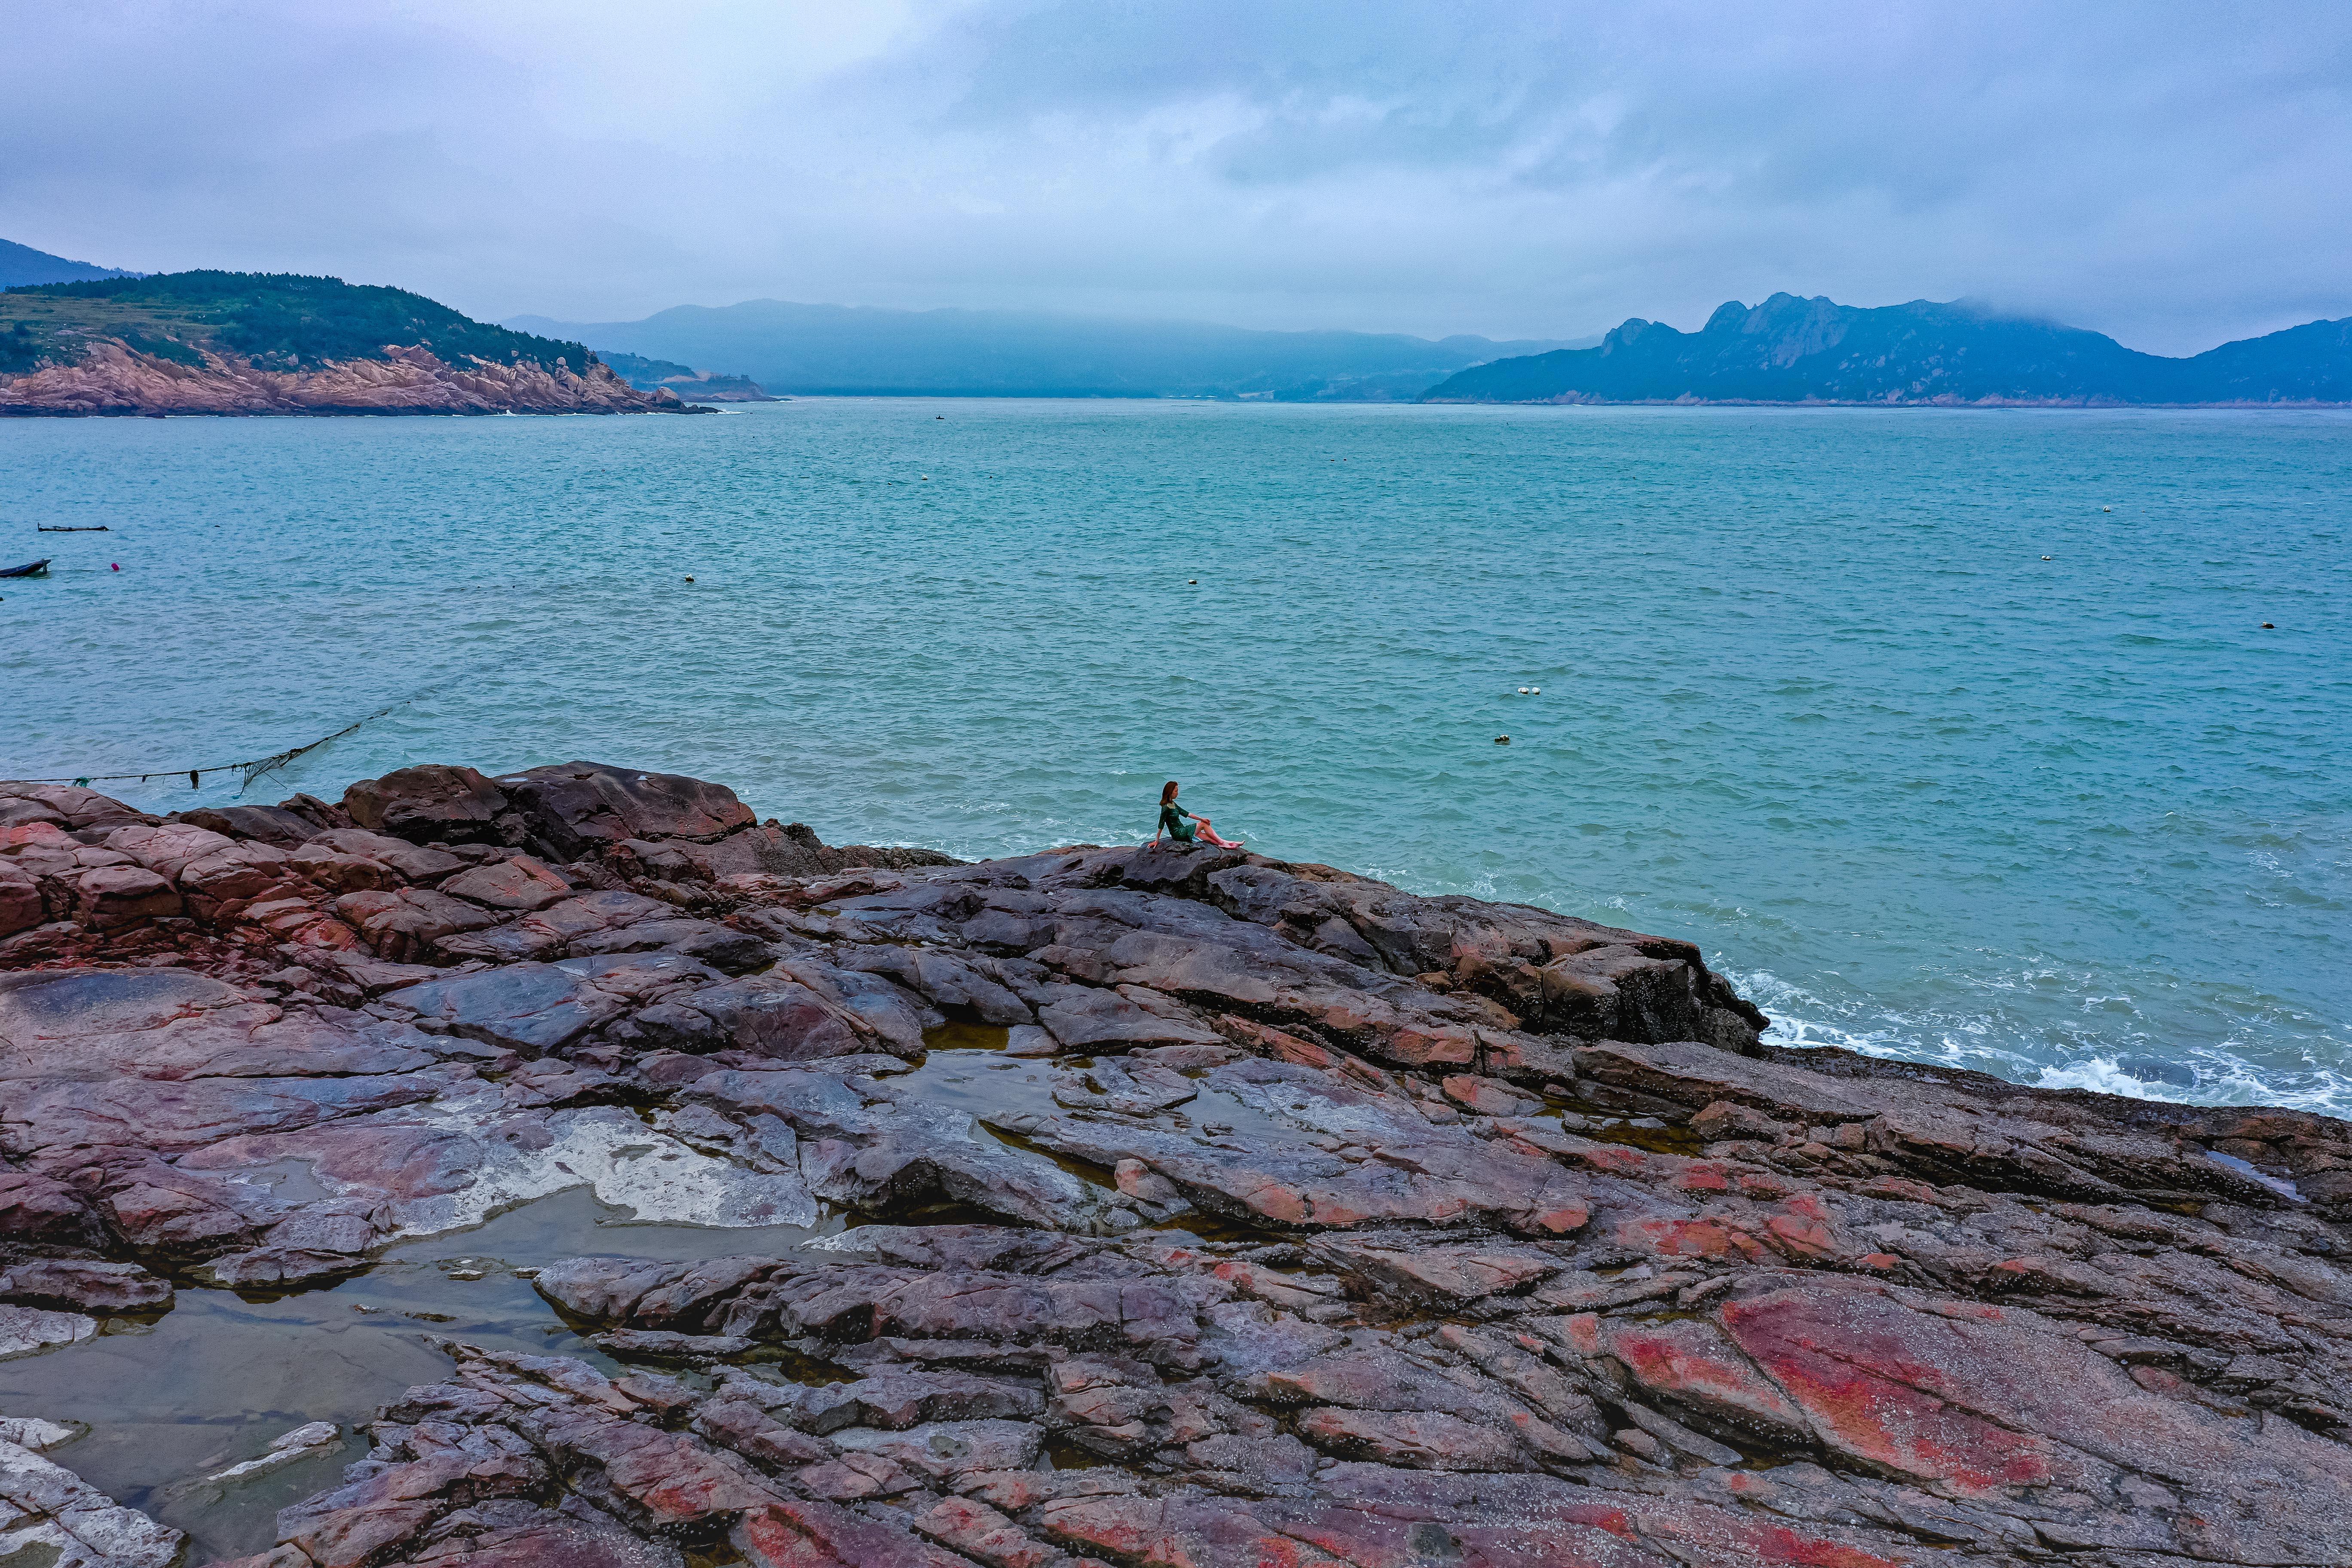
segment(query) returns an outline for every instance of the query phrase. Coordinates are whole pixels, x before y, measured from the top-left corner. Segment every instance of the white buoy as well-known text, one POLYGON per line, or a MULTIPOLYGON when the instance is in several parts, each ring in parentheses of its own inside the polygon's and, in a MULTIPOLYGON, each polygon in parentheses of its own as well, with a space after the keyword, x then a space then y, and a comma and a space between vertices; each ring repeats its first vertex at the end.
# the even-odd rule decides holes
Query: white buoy
POLYGON ((1523 686, 1517 689, 1518 694, 1524 695, 1530 694, 1530 689, 1527 687, 1523 686))
POLYGON ((1540 694, 1541 689, 1539 687, 1530 689, 1531 694, 1540 694))

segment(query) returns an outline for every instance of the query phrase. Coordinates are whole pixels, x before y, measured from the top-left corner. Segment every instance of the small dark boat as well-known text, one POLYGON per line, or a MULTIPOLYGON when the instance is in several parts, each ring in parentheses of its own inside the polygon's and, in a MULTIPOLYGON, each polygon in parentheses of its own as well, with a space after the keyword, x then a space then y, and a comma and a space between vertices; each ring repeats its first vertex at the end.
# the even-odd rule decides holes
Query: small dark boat
POLYGON ((49 525, 37 525, 37 531, 54 532, 110 531, 109 525, 55 526, 49 525))
POLYGON ((6 570, 0 570, 0 578, 24 578, 45 575, 50 562, 46 559, 6 570))

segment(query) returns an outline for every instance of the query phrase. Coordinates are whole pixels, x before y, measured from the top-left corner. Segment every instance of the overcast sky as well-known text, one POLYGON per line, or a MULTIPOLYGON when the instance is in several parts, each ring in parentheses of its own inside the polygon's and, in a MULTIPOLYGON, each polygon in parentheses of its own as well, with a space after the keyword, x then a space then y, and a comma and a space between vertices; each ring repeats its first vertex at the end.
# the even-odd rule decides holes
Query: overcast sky
POLYGON ((1557 4, 1368 0, 359 0, 212 3, 0 0, 0 237, 115 267, 304 270, 418 289, 477 315, 609 320, 758 297, 912 307, 1003 305, 1255 324, 1572 338, 1637 315, 1695 328, 1717 303, 1785 289, 1862 305, 1972 295, 2041 311, 2172 353, 2352 309, 2352 4, 2099 2, 1557 4))

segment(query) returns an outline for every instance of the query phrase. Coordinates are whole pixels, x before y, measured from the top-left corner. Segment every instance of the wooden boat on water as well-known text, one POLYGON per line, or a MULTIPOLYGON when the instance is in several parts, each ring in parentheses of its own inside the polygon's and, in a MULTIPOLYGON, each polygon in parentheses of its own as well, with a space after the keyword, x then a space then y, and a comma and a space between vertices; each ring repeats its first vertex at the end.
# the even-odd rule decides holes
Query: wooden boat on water
POLYGON ((0 579, 10 578, 24 578, 45 575, 50 562, 45 559, 12 568, 0 571, 0 579))
POLYGON ((110 525, 36 525, 37 531, 54 532, 110 531, 110 525))

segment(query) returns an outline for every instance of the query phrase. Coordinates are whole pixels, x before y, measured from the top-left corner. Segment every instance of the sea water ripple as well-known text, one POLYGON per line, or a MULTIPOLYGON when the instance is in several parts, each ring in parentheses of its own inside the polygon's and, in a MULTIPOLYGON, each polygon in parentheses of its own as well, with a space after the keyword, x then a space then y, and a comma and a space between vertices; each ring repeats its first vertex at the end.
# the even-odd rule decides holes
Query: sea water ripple
POLYGON ((2126 1093, 2352 1110, 2352 794, 2343 753, 2352 707, 2352 416, 2335 412, 1420 408, 1132 403, 803 400, 695 418, 13 421, 0 426, 1 559, 56 557, 50 579, 0 584, 0 776, 157 773, 113 791, 158 810, 228 798, 233 774, 189 789, 181 769, 275 752, 396 700, 396 710, 254 786, 262 800, 430 760, 506 767, 584 756, 725 780, 758 808, 845 841, 926 842, 971 857, 1146 835, 1159 783, 1269 854, 1360 868, 1412 889, 1533 902, 1696 940, 1776 1019, 1773 1036, 2126 1093), (33 524, 109 524, 110 533, 34 534, 33 524))

